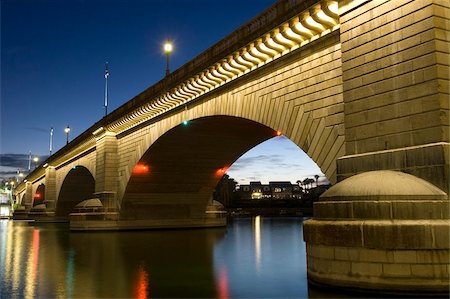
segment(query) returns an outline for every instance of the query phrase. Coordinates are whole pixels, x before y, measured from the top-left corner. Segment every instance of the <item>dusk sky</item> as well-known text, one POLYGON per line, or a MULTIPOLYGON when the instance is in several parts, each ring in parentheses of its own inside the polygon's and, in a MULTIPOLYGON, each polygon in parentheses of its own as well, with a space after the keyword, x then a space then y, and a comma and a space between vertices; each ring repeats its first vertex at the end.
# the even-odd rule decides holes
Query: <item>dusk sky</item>
MULTIPOLYGON (((53 152, 58 150, 66 143, 64 129, 68 124, 71 128, 70 139, 80 134, 103 116, 104 78, 104 63, 109 61, 109 112, 118 107, 163 78, 165 70, 165 56, 162 50, 163 43, 168 37, 174 42, 174 51, 171 56, 171 70, 177 69, 273 4, 275 0, 227 0, 222 1, 200 0, 72 0, 1 0, 1 86, 0 177, 8 176, 16 171, 27 167, 28 151, 40 156, 49 154, 50 127, 54 127, 53 152)), ((267 182, 271 180, 295 180, 321 173, 317 166, 294 144, 285 137, 277 137, 255 148, 243 156, 229 169, 228 174, 240 183, 256 180, 267 182)))

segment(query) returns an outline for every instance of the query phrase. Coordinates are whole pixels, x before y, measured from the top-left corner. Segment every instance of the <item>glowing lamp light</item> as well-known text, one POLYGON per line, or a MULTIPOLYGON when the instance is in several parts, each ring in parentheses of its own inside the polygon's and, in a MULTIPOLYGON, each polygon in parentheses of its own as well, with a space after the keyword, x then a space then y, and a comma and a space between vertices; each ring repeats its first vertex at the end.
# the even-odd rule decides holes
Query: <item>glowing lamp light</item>
POLYGON ((188 124, 188 120, 185 120, 181 123, 186 126, 188 124))
POLYGON ((166 41, 165 45, 164 43, 164 51, 167 53, 169 53, 173 51, 173 46, 169 41, 166 41))
POLYGON ((133 173, 138 174, 144 174, 149 172, 149 166, 148 166, 144 164, 138 164, 134 167, 133 172, 133 173))
POLYGON ((282 134, 282 132, 278 130, 276 132, 276 136, 281 136, 282 134))
POLYGON ((217 175, 221 175, 225 174, 229 167, 224 167, 222 168, 221 168, 216 171, 217 175))
POLYGON ((41 198, 41 194, 37 193, 35 194, 35 198, 41 198))

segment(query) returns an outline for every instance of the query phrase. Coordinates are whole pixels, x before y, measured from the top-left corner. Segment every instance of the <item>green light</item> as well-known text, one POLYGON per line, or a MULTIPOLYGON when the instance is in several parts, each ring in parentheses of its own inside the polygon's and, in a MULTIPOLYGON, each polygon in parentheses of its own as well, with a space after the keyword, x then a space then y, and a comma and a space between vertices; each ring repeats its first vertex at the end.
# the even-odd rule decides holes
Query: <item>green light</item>
POLYGON ((184 120, 182 124, 185 125, 189 124, 188 123, 188 120, 184 120))

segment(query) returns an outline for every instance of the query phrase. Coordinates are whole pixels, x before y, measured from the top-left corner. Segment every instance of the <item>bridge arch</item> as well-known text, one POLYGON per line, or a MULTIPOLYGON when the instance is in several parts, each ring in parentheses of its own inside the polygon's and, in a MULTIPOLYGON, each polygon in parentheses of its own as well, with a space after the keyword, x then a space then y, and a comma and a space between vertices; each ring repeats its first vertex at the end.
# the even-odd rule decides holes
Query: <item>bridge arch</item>
POLYGON ((118 134, 118 158, 120 156, 118 196, 119 203, 124 195, 134 168, 149 148, 166 133, 188 120, 193 123, 200 118, 226 116, 240 118, 255 122, 275 130, 279 130, 307 154, 314 161, 329 180, 333 183, 337 182, 336 160, 345 154, 345 135, 342 87, 341 55, 339 41, 332 38, 326 46, 315 44, 309 46, 310 52, 296 52, 289 57, 290 61, 274 61, 272 67, 247 75, 243 79, 225 86, 193 103, 187 103, 156 120, 141 124, 130 132, 118 134))
POLYGON ((32 205, 33 207, 44 203, 45 199, 45 184, 41 183, 37 188, 34 194, 33 199, 33 203, 32 205))
POLYGON ((205 209, 218 182, 228 168, 243 154, 260 143, 280 134, 276 130, 258 122, 240 117, 221 115, 214 115, 195 119, 180 123, 163 134, 143 153, 138 162, 134 164, 122 198, 121 207, 121 217, 125 219, 141 219, 150 218, 154 219, 172 217, 203 217, 205 209))
POLYGON ((86 167, 82 166, 73 166, 70 170, 65 177, 60 190, 56 205, 55 215, 59 217, 63 217, 67 218, 72 211, 75 206, 82 201, 91 197, 95 190, 95 180, 92 174, 86 167))

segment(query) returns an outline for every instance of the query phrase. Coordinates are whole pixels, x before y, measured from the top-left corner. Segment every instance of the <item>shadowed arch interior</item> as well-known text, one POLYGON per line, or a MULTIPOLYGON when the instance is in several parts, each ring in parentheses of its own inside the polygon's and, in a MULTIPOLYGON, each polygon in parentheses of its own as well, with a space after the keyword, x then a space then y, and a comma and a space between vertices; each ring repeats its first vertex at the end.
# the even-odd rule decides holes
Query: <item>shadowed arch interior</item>
POLYGON ((40 184, 37 189, 34 195, 33 200, 33 206, 36 206, 40 204, 43 204, 45 200, 45 186, 44 184, 40 184))
POLYGON ((72 211, 75 206, 76 205, 84 200, 91 198, 95 190, 95 182, 94 178, 87 168, 80 166, 76 166, 70 170, 63 182, 59 195, 56 207, 56 216, 62 216, 67 217, 72 211))
POLYGON ((163 135, 146 151, 134 169, 127 185, 121 207, 121 218, 126 219, 191 218, 205 218, 205 209, 214 189, 228 167, 244 153, 258 144, 277 135, 276 131, 259 123, 242 118, 226 116, 212 116, 192 120, 185 124, 180 124, 163 135))

